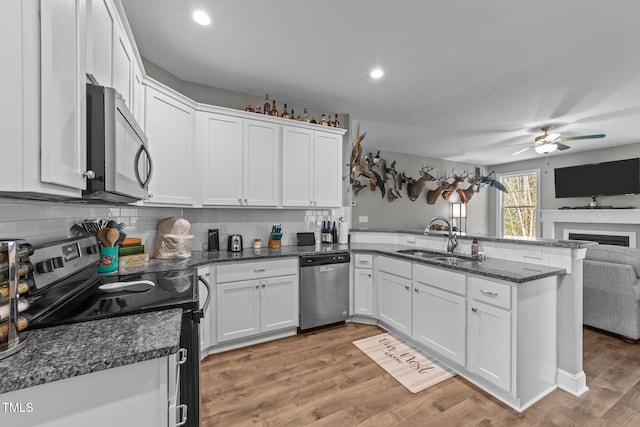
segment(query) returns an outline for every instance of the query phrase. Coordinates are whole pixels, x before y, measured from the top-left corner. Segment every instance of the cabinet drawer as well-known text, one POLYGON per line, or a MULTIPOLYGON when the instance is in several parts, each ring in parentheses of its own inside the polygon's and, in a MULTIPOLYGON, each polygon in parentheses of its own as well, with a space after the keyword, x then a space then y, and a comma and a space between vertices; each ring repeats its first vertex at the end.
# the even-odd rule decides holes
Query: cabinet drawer
POLYGON ((466 295, 466 276, 463 274, 424 265, 414 264, 414 277, 416 281, 425 284, 447 291, 462 295, 466 295))
POLYGON ((270 277, 298 274, 298 258, 289 258, 276 260, 251 262, 237 262, 226 264, 221 264, 216 267, 216 283, 221 283, 270 277))
POLYGON ((376 269, 379 271, 383 271, 398 276, 410 279, 412 278, 412 262, 404 261, 386 257, 376 257, 376 269))
POLYGON ((475 277, 469 277, 469 294, 473 299, 507 309, 511 309, 511 287, 508 285, 475 277))
POLYGON ((369 254, 355 254, 354 256, 355 268, 372 268, 373 266, 373 256, 369 254))

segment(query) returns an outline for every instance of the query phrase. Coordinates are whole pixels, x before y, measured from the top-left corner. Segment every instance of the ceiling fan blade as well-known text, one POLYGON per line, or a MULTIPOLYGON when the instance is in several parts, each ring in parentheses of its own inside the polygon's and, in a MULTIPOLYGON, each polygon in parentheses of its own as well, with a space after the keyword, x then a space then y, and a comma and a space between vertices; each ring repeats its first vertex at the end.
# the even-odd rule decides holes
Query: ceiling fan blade
POLYGON ((530 149, 532 147, 530 146, 513 153, 512 155, 517 155, 522 153, 530 149))
POLYGON ((575 140, 590 139, 594 139, 603 138, 607 135, 603 134, 595 134, 591 135, 586 135, 560 138, 556 141, 560 142, 565 141, 575 140))
POLYGON ((555 142, 555 146, 556 145, 558 150, 562 151, 571 148, 571 147, 561 143, 557 142, 555 142))

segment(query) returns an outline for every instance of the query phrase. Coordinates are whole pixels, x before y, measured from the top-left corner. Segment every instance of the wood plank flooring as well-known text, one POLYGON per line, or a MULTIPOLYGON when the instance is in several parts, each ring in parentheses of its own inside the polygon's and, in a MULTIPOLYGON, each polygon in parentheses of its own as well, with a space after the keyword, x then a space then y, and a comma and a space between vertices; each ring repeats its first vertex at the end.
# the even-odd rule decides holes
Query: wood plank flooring
POLYGON ((403 426, 640 426, 640 346, 625 343, 620 339, 591 330, 584 329, 584 368, 590 390, 582 396, 576 397, 558 389, 521 414, 457 376, 419 393, 413 395, 351 343, 355 340, 385 332, 376 326, 351 323, 206 357, 201 364, 201 426, 212 426, 403 426))

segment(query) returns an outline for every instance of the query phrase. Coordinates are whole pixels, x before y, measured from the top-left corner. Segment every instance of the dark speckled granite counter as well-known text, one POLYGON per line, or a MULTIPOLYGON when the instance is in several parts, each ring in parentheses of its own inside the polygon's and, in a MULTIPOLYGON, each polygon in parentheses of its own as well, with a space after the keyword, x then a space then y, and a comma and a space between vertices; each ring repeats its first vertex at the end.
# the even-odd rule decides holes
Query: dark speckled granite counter
POLYGON ((181 308, 156 312, 152 312, 59 326, 31 331, 24 348, 13 355, 0 361, 0 394, 41 384, 156 358, 167 356, 176 352, 179 344, 182 313, 181 308))
POLYGON ((213 264, 242 261, 256 261, 273 258, 292 257, 322 253, 332 253, 348 251, 353 252, 366 252, 389 256, 451 270, 465 272, 508 281, 516 283, 520 283, 566 273, 565 269, 534 264, 489 258, 483 261, 462 261, 454 265, 397 252, 403 249, 416 249, 415 246, 388 244, 371 244, 358 243, 349 245, 311 246, 284 246, 280 249, 273 249, 263 248, 258 250, 248 249, 235 253, 228 252, 224 250, 216 252, 198 251, 192 251, 192 258, 177 260, 162 260, 152 259, 149 266, 119 270, 120 274, 138 273, 148 271, 160 271, 203 266, 213 264))

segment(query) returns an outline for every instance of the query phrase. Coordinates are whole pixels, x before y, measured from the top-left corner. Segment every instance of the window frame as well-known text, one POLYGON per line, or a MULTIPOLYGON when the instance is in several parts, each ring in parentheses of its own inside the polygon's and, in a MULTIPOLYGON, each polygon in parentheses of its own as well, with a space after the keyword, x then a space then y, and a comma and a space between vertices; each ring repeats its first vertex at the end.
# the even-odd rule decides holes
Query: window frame
MULTIPOLYGON (((496 175, 496 179, 502 183, 504 178, 508 178, 516 176, 529 175, 536 175, 536 203, 535 207, 536 211, 535 220, 536 225, 535 229, 536 239, 540 239, 540 169, 531 169, 526 170, 498 173, 496 175)), ((498 236, 504 238, 504 225, 503 220, 504 194, 502 191, 496 190, 499 194, 496 198, 496 227, 498 236)))

